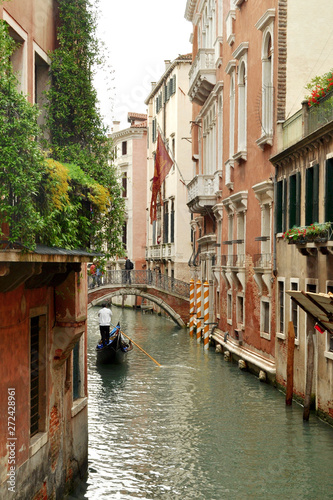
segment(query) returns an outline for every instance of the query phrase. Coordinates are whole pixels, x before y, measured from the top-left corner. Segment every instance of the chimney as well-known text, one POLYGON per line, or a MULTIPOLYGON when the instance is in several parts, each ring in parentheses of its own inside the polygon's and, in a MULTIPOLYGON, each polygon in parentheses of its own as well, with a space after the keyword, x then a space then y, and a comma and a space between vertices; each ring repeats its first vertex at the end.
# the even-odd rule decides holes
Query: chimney
POLYGON ((113 121, 113 125, 112 132, 117 132, 119 131, 120 121, 113 121))
POLYGON ((167 71, 167 70, 170 66, 171 65, 171 61, 169 60, 164 60, 165 66, 165 71, 167 71))

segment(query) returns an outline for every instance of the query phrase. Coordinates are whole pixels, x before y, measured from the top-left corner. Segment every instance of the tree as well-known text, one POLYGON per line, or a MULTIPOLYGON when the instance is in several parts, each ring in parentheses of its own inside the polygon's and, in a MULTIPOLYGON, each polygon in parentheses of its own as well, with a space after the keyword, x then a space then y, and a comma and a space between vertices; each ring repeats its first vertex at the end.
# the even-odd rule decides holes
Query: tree
POLYGON ((38 133, 37 119, 38 111, 36 107, 28 103, 24 95, 18 91, 18 81, 14 74, 10 59, 15 47, 15 43, 9 35, 6 23, 0 19, 0 152, 0 237, 4 234, 5 226, 8 230, 8 241, 13 242, 21 241, 24 245, 33 246, 35 239, 35 234, 39 231, 41 223, 37 195, 44 170, 44 157, 38 144, 34 139, 38 133))
POLYGON ((90 230, 83 235, 85 242, 89 237, 95 249, 100 250, 107 245, 107 253, 111 255, 122 254, 120 239, 124 218, 124 201, 121 196, 121 186, 115 168, 110 164, 112 144, 109 139, 98 108, 97 95, 92 83, 92 70, 100 61, 99 45, 96 36, 96 23, 89 0, 59 0, 59 9, 60 25, 58 31, 58 40, 59 46, 51 55, 51 84, 47 94, 48 104, 46 105, 47 115, 46 120, 50 135, 49 148, 54 159, 65 164, 79 165, 80 169, 97 183, 105 187, 109 193, 108 208, 102 213, 92 210, 88 203, 82 203, 78 209, 80 216, 90 220, 90 230))

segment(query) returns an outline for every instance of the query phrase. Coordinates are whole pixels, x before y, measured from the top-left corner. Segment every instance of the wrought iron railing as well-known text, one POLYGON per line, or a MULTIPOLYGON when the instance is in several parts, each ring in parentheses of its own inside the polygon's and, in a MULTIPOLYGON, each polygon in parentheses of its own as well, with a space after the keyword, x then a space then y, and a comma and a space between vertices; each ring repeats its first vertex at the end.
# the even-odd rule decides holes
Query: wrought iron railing
POLYGON ((272 254, 270 253, 263 253, 259 254, 254 254, 254 267, 267 268, 271 266, 272 262, 272 254))
POLYGON ((313 106, 309 109, 308 118, 308 132, 309 134, 313 132, 319 128, 332 121, 333 121, 333 92, 329 92, 325 97, 320 98, 319 104, 313 106))
POLYGON ((190 291, 190 284, 186 282, 167 276, 167 275, 148 270, 133 270, 129 271, 125 270, 107 270, 100 278, 92 276, 88 276, 88 287, 93 288, 98 286, 111 285, 122 285, 126 286, 139 285, 146 285, 172 294, 176 294, 189 299, 190 291))

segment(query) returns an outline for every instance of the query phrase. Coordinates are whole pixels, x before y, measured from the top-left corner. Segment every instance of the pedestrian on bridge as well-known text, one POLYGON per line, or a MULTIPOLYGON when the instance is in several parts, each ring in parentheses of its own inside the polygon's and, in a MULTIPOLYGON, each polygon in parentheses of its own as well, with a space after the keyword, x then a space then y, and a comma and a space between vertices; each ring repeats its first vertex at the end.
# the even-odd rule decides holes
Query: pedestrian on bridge
POLYGON ((101 337, 103 346, 107 345, 109 342, 110 329, 111 323, 112 313, 111 309, 107 307, 107 303, 103 303, 101 308, 98 313, 101 337))
POLYGON ((127 257, 126 256, 125 268, 126 272, 125 277, 125 282, 128 282, 130 285, 131 283, 131 275, 130 273, 131 271, 134 267, 133 262, 127 257))

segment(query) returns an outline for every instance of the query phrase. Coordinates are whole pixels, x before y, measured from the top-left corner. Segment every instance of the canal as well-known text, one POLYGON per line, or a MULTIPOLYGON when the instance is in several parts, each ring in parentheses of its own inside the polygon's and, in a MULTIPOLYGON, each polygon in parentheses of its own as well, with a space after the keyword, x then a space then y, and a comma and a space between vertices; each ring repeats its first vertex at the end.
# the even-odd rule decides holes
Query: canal
POLYGON ((137 348, 128 354, 128 362, 122 366, 96 366, 94 349, 99 338, 97 308, 89 309, 88 363, 89 367, 89 475, 87 481, 80 485, 73 499, 163 499, 167 500, 276 499, 333 499, 332 465, 333 461, 333 429, 311 414, 309 422, 303 424, 301 407, 294 403, 291 408, 285 406, 284 395, 269 385, 259 382, 255 376, 239 370, 238 366, 227 362, 211 348, 207 354, 187 333, 165 318, 113 307, 114 321, 120 319, 123 331, 163 366, 158 366, 137 348))

